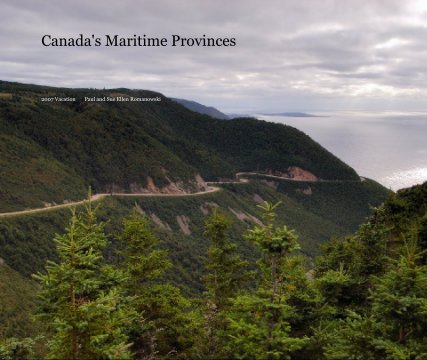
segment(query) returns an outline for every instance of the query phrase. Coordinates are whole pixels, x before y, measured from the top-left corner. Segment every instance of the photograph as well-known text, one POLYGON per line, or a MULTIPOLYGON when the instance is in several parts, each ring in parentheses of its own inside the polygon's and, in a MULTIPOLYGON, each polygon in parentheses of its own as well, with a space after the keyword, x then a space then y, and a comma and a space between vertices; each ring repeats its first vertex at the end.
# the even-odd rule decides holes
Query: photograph
POLYGON ((139 0, 105 1, 3 0, 0 4, 0 360, 95 360, 114 359, 147 360, 427 360, 427 0, 139 0))

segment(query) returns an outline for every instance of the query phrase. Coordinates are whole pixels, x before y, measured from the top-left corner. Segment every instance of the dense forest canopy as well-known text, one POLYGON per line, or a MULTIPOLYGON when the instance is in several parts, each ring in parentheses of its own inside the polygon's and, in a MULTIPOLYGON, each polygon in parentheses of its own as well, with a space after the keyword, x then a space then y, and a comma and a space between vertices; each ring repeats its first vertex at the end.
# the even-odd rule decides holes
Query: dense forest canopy
POLYGON ((0 354, 5 358, 43 356, 55 358, 155 358, 216 359, 246 358, 258 359, 423 359, 427 354, 427 318, 425 310, 427 305, 426 216, 427 187, 427 183, 391 195, 358 230, 354 235, 330 241, 323 246, 323 254, 311 265, 299 254, 298 233, 283 224, 279 224, 276 213, 282 204, 263 203, 258 207, 263 214, 261 222, 244 231, 243 237, 258 249, 258 260, 255 268, 241 258, 234 243, 229 237, 230 219, 213 206, 205 223, 204 237, 210 243, 205 262, 204 291, 197 297, 189 298, 163 277, 172 265, 165 250, 159 248, 160 240, 153 232, 149 220, 136 209, 123 220, 120 231, 114 237, 116 262, 106 259, 104 250, 108 243, 105 231, 105 223, 97 219, 96 210, 88 201, 84 210, 73 214, 66 231, 55 239, 58 258, 56 262, 48 262, 44 271, 34 277, 38 280, 37 333, 28 338, 7 337, 0 344, 0 354))

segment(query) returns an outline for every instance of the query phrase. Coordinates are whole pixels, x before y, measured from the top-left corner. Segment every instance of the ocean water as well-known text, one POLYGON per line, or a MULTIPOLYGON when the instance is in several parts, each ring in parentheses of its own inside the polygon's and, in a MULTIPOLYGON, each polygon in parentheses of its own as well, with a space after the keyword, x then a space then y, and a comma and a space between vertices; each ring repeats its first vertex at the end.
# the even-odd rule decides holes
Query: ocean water
POLYGON ((257 118, 292 126, 304 132, 312 138, 352 167, 362 176, 369 177, 394 190, 421 183, 427 180, 427 113, 422 112, 402 113, 395 113, 337 112, 335 113, 314 113, 317 117, 295 117, 256 115, 257 118))

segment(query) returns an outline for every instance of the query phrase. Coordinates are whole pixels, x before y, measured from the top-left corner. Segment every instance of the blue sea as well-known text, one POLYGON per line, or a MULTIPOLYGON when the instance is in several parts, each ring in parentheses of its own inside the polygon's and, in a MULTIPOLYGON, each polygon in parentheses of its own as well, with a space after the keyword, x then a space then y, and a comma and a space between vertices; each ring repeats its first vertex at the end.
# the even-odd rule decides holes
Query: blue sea
POLYGON ((362 176, 369 177, 394 190, 421 183, 427 180, 427 113, 421 112, 402 113, 392 112, 371 113, 363 112, 333 112, 329 113, 313 113, 316 117, 296 117, 264 115, 256 115, 257 118, 292 126, 304 132, 342 160, 351 166, 362 176))

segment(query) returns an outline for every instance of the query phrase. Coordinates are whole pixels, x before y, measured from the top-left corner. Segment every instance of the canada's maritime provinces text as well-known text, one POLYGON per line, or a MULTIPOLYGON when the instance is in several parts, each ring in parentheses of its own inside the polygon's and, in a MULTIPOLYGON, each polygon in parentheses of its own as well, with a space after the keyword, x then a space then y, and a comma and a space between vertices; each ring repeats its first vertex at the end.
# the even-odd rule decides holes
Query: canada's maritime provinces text
POLYGON ((171 35, 169 38, 165 37, 150 37, 144 34, 125 37, 117 35, 106 35, 102 37, 95 36, 94 34, 87 36, 82 34, 72 37, 59 37, 48 34, 44 34, 41 39, 42 45, 46 47, 97 47, 101 46, 112 47, 164 47, 168 46, 177 47, 234 47, 237 43, 235 37, 210 37, 205 35, 188 37, 179 35, 171 35))

